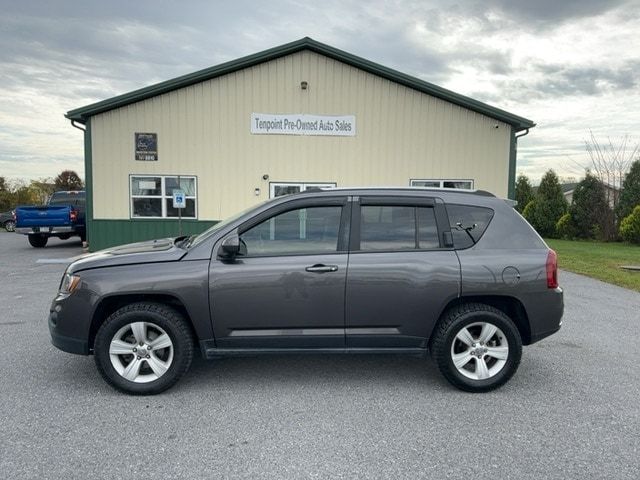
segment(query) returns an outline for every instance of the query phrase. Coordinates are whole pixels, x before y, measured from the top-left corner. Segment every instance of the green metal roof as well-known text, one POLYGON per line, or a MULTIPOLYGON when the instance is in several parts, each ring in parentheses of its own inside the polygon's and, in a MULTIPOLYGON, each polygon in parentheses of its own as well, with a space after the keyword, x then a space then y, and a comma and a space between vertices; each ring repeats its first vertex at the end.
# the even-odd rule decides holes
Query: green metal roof
POLYGON ((505 111, 389 68, 316 41, 306 36, 305 38, 251 55, 169 80, 70 111, 64 116, 84 124, 89 117, 175 90, 301 51, 308 50, 328 57, 389 80, 512 125, 516 131, 534 127, 535 123, 530 120, 505 111))

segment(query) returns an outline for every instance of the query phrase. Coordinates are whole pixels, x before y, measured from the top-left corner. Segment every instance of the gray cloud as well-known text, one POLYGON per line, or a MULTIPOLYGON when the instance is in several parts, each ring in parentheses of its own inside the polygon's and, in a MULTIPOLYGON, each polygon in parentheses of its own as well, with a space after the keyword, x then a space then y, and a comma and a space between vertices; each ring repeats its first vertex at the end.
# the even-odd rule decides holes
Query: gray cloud
POLYGON ((627 0, 488 0, 487 5, 492 6, 497 6, 507 13, 523 20, 542 22, 559 23, 570 19, 581 18, 601 14, 627 3, 627 0))

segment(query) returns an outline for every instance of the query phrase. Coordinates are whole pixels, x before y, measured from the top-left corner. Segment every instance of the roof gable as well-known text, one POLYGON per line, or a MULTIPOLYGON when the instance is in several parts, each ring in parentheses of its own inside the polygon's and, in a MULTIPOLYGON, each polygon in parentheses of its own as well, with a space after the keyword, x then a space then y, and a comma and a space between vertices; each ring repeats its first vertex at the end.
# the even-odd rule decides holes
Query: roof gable
POLYGON ((69 111, 65 115, 68 119, 84 123, 92 116, 211 79, 304 50, 309 50, 397 83, 512 125, 516 131, 524 130, 536 126, 533 121, 513 114, 422 80, 316 41, 308 37, 299 40, 192 73, 169 80, 69 111))

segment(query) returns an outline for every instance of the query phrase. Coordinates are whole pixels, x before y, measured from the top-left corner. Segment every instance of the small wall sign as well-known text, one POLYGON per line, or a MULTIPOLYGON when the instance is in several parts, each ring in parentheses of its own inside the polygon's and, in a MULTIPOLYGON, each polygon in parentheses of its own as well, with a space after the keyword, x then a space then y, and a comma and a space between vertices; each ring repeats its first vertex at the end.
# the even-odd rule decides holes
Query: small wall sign
POLYGON ((157 133, 141 133, 135 132, 135 161, 158 161, 157 137, 157 133))
POLYGON ((173 191, 173 208, 179 209, 186 208, 186 200, 184 191, 175 189, 173 191))

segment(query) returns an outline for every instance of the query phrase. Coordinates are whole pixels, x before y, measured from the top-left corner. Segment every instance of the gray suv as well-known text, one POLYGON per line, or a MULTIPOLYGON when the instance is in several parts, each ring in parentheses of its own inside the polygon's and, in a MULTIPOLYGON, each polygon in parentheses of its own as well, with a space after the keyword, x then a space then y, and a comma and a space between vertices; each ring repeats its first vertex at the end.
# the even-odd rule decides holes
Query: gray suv
POLYGON ((133 394, 154 394, 168 389, 186 373, 197 350, 206 358, 261 354, 342 353, 431 355, 442 373, 456 388, 479 393, 502 386, 517 370, 522 348, 560 330, 563 309, 563 291, 558 285, 556 255, 508 202, 483 191, 466 192, 434 189, 397 188, 391 189, 364 188, 319 190, 276 198, 215 225, 200 235, 136 243, 90 254, 68 265, 50 310, 49 325, 53 345, 67 352, 94 356, 99 372, 114 388, 133 394))

